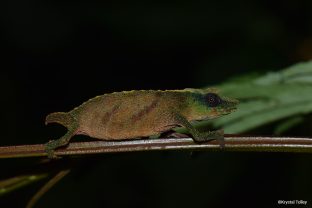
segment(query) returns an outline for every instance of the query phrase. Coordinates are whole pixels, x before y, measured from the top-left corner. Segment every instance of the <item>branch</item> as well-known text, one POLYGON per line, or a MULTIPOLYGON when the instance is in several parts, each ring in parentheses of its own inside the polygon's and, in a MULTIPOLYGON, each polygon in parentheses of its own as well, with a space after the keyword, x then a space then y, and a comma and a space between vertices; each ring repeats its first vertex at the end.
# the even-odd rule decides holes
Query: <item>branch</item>
MULTIPOLYGON (((94 154, 103 153, 126 152, 140 151, 163 150, 194 150, 217 151, 254 151, 261 152, 265 151, 270 152, 305 152, 312 153, 312 138, 275 137, 243 137, 241 136, 225 135, 225 147, 222 149, 217 141, 212 141, 200 144, 193 142, 192 138, 169 138, 149 139, 118 141, 103 141, 77 142, 71 143, 67 146, 56 150, 55 152, 57 156, 74 155, 94 154)), ((47 156, 43 144, 37 144, 35 145, 25 145, 0 147, 0 158, 34 157, 47 156)))

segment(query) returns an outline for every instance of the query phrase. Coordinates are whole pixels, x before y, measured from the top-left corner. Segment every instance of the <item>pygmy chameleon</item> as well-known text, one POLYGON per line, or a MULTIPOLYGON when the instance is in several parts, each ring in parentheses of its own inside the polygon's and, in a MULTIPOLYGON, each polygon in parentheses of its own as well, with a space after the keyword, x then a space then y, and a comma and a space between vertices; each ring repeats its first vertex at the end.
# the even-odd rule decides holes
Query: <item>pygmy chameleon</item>
POLYGON ((46 124, 51 123, 58 123, 66 127, 69 131, 59 139, 48 142, 45 146, 49 157, 51 158, 55 157, 54 150, 59 147, 67 145, 73 136, 80 134, 103 140, 121 140, 147 137, 168 131, 175 127, 181 126, 187 129, 195 142, 203 142, 216 139, 223 142, 223 130, 204 132, 200 132, 193 127, 192 122, 216 118, 230 113, 235 110, 238 103, 237 100, 219 96, 217 90, 212 88, 200 89, 168 90, 163 91, 159 90, 139 90, 116 92, 95 97, 85 102, 79 106, 68 112, 57 112, 49 114, 46 118, 46 124))

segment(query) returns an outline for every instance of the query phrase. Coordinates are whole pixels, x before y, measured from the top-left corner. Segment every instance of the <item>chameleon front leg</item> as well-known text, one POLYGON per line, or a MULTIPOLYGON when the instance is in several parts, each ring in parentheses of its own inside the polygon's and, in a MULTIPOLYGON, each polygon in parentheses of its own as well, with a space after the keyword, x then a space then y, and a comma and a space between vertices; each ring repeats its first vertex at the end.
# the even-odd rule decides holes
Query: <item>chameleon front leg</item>
POLYGON ((191 124, 187 119, 182 116, 178 115, 180 116, 176 116, 176 119, 179 124, 184 127, 190 132, 192 136, 194 141, 198 143, 205 142, 212 140, 216 140, 219 141, 221 149, 222 148, 223 148, 225 144, 224 139, 224 133, 223 129, 217 130, 216 131, 200 132, 194 127, 191 124))
POLYGON ((56 140, 52 140, 45 144, 45 149, 47 153, 49 158, 57 158, 57 157, 54 152, 55 149, 59 147, 67 145, 72 137, 75 135, 77 128, 78 127, 74 126, 70 128, 69 128, 67 133, 63 136, 60 138, 56 140))

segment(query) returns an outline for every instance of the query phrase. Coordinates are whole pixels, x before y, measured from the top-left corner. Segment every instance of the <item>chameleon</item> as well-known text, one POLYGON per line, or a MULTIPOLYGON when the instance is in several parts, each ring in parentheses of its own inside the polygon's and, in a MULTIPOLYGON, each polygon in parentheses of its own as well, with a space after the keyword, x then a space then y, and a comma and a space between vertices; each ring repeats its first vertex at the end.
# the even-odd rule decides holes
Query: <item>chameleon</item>
POLYGON ((45 149, 49 158, 56 158, 54 150, 59 147, 67 145, 74 135, 85 135, 102 140, 124 140, 148 137, 170 131, 176 127, 185 127, 191 135, 193 140, 198 143, 213 140, 224 141, 224 134, 222 129, 213 131, 203 132, 199 132, 193 125, 194 121, 199 121, 216 118, 230 113, 237 109, 238 100, 220 96, 217 89, 213 88, 199 89, 186 88, 181 90, 138 90, 115 92, 97 96, 83 103, 79 106, 68 112, 55 112, 46 116, 45 124, 57 123, 66 127, 68 131, 65 135, 56 140, 52 140, 45 144, 45 149))

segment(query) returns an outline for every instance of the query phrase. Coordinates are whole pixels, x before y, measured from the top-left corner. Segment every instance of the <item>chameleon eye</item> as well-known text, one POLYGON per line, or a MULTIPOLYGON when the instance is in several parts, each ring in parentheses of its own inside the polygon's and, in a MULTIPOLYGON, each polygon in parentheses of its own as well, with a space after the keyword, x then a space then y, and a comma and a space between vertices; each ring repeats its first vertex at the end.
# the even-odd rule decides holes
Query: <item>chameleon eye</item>
POLYGON ((209 93, 205 95, 205 99, 209 107, 214 107, 218 106, 222 102, 221 98, 217 95, 213 93, 209 93))

